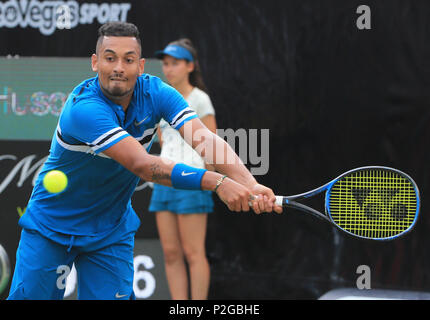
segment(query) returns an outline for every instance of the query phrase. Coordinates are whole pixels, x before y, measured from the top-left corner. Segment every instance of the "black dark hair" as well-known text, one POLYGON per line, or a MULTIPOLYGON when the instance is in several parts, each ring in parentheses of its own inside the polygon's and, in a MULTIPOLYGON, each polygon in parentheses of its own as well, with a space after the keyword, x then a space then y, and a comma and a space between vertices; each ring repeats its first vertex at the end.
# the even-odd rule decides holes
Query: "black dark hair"
POLYGON ((123 37, 135 37, 141 49, 141 41, 139 31, 137 27, 132 23, 116 21, 117 22, 109 22, 102 25, 98 30, 98 37, 96 49, 96 52, 98 52, 99 46, 101 45, 104 36, 123 37))
POLYGON ((200 64, 199 63, 197 51, 193 44, 191 40, 187 38, 182 38, 177 40, 170 43, 168 44, 171 45, 177 45, 182 47, 186 49, 192 54, 194 61, 194 69, 189 75, 189 81, 191 85, 196 87, 208 93, 207 87, 206 86, 203 80, 200 64))

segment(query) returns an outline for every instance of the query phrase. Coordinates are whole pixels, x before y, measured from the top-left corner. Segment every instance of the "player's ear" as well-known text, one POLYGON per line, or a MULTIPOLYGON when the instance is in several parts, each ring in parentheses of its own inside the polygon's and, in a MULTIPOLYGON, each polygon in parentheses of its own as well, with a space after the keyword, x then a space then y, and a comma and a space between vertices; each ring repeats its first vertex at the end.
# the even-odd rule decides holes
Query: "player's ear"
POLYGON ((92 54, 91 59, 92 69, 95 73, 96 72, 98 71, 98 58, 96 54, 92 54))
POLYGON ((139 61, 139 75, 142 75, 144 73, 144 69, 145 59, 143 58, 142 57, 139 61))
POLYGON ((195 69, 195 63, 193 62, 187 62, 187 71, 190 73, 194 71, 195 69))

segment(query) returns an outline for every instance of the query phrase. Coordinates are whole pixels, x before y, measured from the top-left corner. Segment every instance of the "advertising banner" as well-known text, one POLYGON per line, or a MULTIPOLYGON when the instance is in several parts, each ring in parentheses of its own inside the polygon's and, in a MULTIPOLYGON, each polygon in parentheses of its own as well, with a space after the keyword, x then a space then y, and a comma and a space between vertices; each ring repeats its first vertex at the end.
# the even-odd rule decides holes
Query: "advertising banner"
POLYGON ((38 30, 43 35, 48 36, 54 33, 56 29, 71 29, 80 25, 97 23, 101 24, 112 21, 126 21, 128 12, 131 8, 131 2, 119 3, 112 3, 106 2, 98 3, 94 2, 80 3, 77 1, 63 1, 9 0, 0 3, 0 27, 11 28, 21 27, 22 28, 33 28, 38 30))
MULTIPOLYGON (((91 58, 54 58, 32 57, 10 58, 0 57, 0 68, 1 72, 0 83, 0 140, 51 140, 62 108, 70 92, 81 82, 97 75, 91 69, 91 58)), ((145 73, 149 73, 163 78, 160 61, 149 58, 145 63, 145 73)))

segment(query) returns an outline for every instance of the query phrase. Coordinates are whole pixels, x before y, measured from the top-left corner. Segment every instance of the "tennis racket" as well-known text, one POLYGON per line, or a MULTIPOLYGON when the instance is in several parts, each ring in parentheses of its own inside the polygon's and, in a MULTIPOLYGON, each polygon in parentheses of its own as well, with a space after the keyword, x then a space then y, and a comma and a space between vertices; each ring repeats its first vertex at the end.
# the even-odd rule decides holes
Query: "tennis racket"
POLYGON ((417 221, 420 208, 420 199, 418 187, 411 177, 396 169, 378 166, 370 166, 353 169, 343 174, 323 186, 305 193, 291 196, 276 196, 276 203, 285 207, 294 208, 313 215, 334 225, 341 230, 356 237, 375 240, 391 240, 404 235, 412 230, 417 221), (325 192, 325 214, 298 202, 316 195, 325 192))
POLYGON ((10 278, 11 274, 10 264, 8 256, 4 248, 0 244, 0 294, 2 293, 9 283, 10 278))

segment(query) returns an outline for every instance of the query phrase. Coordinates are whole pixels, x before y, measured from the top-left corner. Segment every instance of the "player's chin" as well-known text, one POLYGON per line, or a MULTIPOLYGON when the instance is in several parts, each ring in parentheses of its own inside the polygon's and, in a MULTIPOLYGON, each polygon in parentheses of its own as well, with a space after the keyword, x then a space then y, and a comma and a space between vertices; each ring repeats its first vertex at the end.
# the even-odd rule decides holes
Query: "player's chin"
POLYGON ((127 88, 127 87, 123 85, 113 84, 109 89, 109 94, 114 97, 122 97, 128 94, 131 90, 127 88))

